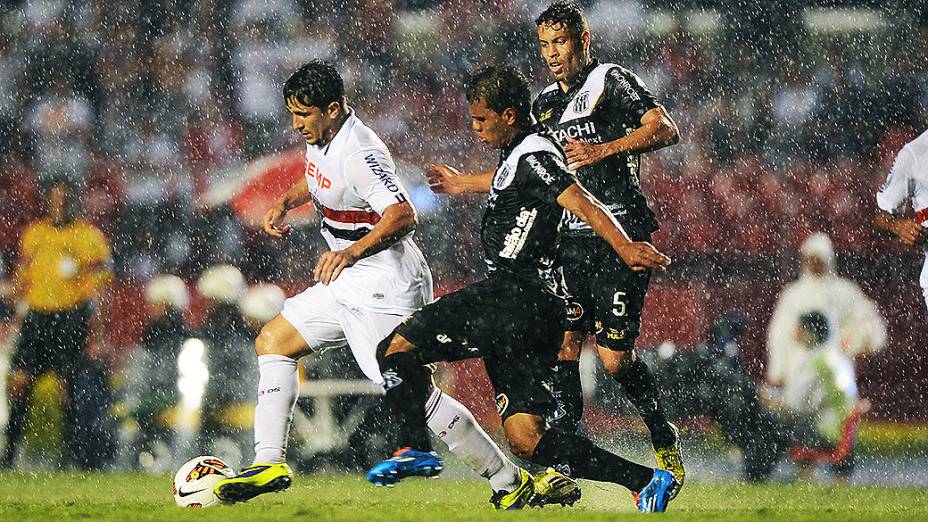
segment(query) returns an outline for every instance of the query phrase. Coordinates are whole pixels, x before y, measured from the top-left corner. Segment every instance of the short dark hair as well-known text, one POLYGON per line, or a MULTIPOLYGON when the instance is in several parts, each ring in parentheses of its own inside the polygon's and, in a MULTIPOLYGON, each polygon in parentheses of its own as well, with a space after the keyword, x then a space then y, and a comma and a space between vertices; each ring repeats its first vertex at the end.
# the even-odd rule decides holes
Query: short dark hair
POLYGON ((569 0, 559 0, 549 5, 536 19, 535 22, 536 26, 561 24, 567 28, 573 38, 579 40, 584 32, 590 30, 582 8, 574 2, 569 0))
POLYGON ((345 91, 343 81, 338 72, 332 64, 323 60, 315 59, 300 67, 297 71, 292 74, 283 87, 284 100, 295 99, 304 105, 317 107, 323 109, 333 101, 345 105, 345 91))
POLYGON ((826 341, 831 336, 829 322, 827 318, 822 312, 817 311, 813 311, 801 315, 799 319, 799 323, 804 330, 808 333, 812 341, 813 345, 818 345, 826 341))
POLYGON ((512 108, 516 112, 518 125, 524 128, 531 125, 531 94, 528 79, 512 65, 490 65, 479 69, 468 76, 465 88, 465 95, 468 102, 473 103, 483 99, 489 108, 500 115, 506 108, 512 108))

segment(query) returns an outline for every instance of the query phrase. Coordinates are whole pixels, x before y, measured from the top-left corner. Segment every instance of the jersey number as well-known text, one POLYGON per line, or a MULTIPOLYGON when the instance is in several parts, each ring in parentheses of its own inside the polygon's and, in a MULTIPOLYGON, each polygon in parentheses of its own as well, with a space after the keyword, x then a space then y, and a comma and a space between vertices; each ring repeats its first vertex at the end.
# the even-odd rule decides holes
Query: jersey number
POLYGON ((621 317, 626 315, 626 303, 624 299, 626 292, 617 291, 614 295, 613 300, 613 305, 612 312, 616 317, 621 317))

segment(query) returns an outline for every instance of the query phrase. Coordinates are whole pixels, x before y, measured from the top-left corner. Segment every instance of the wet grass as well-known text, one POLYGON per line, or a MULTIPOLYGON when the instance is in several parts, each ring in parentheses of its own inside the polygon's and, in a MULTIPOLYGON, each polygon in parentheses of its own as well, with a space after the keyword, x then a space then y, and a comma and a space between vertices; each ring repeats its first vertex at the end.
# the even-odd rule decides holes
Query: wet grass
MULTIPOLYGON (((409 480, 393 488, 374 488, 357 475, 320 475, 298 476, 295 484, 288 492, 256 498, 249 503, 194 511, 174 507, 169 477, 125 474, 6 473, 0 475, 0 520, 176 520, 321 520, 378 522, 385 520, 425 521, 519 520, 546 521, 581 520, 611 520, 641 516, 634 512, 630 495, 622 488, 585 482, 583 499, 573 508, 551 507, 519 513, 495 513, 487 502, 489 492, 484 482, 449 480, 409 480)), ((893 488, 791 484, 753 485, 715 483, 688 484, 662 520, 710 520, 714 522, 752 520, 799 522, 809 520, 910 520, 928 517, 928 492, 921 488, 893 488)))

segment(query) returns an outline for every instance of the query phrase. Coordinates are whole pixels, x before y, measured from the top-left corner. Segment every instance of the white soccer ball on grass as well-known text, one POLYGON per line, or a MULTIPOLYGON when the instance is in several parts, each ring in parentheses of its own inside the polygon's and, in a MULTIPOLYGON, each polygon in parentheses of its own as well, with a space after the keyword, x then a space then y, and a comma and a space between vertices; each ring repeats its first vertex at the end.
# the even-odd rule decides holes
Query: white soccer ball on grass
POLYGON ((223 503, 214 495, 214 487, 219 481, 236 476, 234 470, 220 458, 213 456, 200 456, 190 460, 181 466, 174 478, 173 485, 173 494, 177 505, 181 507, 209 507, 223 503))

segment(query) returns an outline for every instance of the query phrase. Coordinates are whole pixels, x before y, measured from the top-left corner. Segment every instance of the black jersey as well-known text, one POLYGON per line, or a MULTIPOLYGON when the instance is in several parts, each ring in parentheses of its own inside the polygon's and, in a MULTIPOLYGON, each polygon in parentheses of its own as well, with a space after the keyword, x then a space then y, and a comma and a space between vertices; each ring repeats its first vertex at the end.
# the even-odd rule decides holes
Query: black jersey
MULTIPOLYGON (((553 130, 557 139, 565 145, 567 136, 583 141, 594 143, 610 142, 625 136, 641 126, 640 121, 645 112, 659 106, 654 96, 634 73, 620 66, 593 60, 579 75, 576 83, 565 93, 557 82, 543 90, 533 103, 533 113, 538 121, 553 130)), ((597 163, 583 167, 577 173, 578 181, 604 204, 635 239, 658 228, 658 223, 639 185, 639 155, 630 155, 613 155, 597 163)), ((572 214, 566 213, 566 234, 586 236, 594 234, 588 225, 572 214)))
POLYGON ((555 200, 576 180, 566 167, 563 152, 552 137, 538 132, 521 134, 507 147, 501 151, 500 162, 493 178, 487 207, 481 223, 481 239, 490 273, 501 271, 542 281, 547 289, 557 294, 561 293, 559 280, 554 270, 560 223, 564 211, 555 200))

